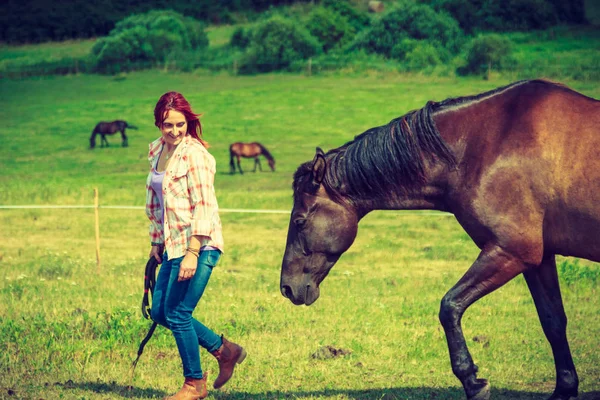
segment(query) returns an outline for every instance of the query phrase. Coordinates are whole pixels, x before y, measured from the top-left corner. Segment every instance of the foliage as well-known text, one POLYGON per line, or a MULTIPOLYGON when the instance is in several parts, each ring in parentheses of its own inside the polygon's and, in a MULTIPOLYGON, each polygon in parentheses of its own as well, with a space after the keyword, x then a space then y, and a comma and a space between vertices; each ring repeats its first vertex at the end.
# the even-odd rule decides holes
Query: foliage
POLYGON ((348 19, 330 8, 321 7, 317 7, 312 10, 307 19, 306 26, 311 35, 318 39, 322 44, 323 51, 327 52, 336 47, 342 46, 351 40, 355 32, 355 28, 349 23, 348 19))
POLYGON ((553 6, 545 0, 511 0, 504 2, 490 2, 486 8, 481 13, 481 19, 482 27, 486 27, 487 30, 500 31, 509 31, 533 29, 545 29, 558 23, 558 17, 553 6))
POLYGON ((114 73, 147 67, 160 64, 166 65, 169 59, 181 57, 187 52, 196 51, 208 46, 208 39, 200 22, 172 11, 151 11, 144 14, 133 15, 118 23, 108 36, 99 40, 92 49, 92 53, 96 58, 96 70, 103 73, 114 73))
POLYGON ((353 27, 356 32, 357 32, 368 26, 370 22, 369 16, 364 12, 360 11, 349 3, 348 0, 323 0, 321 3, 322 6, 327 8, 344 17, 353 27))
POLYGON ((148 0, 144 1, 134 0, 74 0, 58 2, 51 2, 44 0, 4 0, 0 17, 0 41, 11 43, 22 43, 56 41, 60 40, 106 36, 114 27, 117 22, 134 14, 142 14, 152 10, 169 9, 186 16, 208 23, 218 24, 232 22, 232 13, 242 13, 250 15, 263 12, 271 7, 281 7, 310 0, 226 0, 222 1, 206 0, 196 0, 192 2, 188 0, 148 0))
POLYGON ((247 48, 250 43, 251 38, 250 31, 242 27, 237 27, 231 36, 230 45, 235 48, 243 49, 247 48))
POLYGON ((444 57, 440 55, 440 52, 437 47, 425 41, 420 41, 405 55, 405 62, 409 70, 414 71, 422 71, 435 66, 441 64, 444 57))
POLYGON ((428 5, 414 3, 407 1, 402 1, 393 9, 372 23, 371 27, 360 32, 349 49, 360 49, 384 55, 390 58, 404 53, 400 50, 393 48, 404 39, 426 40, 434 46, 446 49, 450 54, 458 51, 463 40, 463 34, 457 22, 446 14, 437 12, 428 5))
POLYGON ((280 70, 288 68, 292 62, 306 59, 319 53, 320 45, 316 39, 294 20, 279 16, 275 16, 260 23, 253 30, 250 44, 240 63, 240 72, 245 73, 267 72, 280 70))
POLYGON ((563 1, 559 0, 508 0, 504 1, 484 0, 423 0, 437 10, 444 10, 457 20, 464 31, 470 34, 476 31, 509 31, 539 29, 545 29, 556 25, 560 22, 571 23, 585 23, 585 15, 584 0, 563 1))
POLYGON ((480 35, 475 38, 468 44, 467 49, 466 64, 459 69, 459 74, 487 74, 492 69, 501 70, 506 68, 513 60, 510 56, 512 51, 512 45, 509 39, 497 34, 480 35))

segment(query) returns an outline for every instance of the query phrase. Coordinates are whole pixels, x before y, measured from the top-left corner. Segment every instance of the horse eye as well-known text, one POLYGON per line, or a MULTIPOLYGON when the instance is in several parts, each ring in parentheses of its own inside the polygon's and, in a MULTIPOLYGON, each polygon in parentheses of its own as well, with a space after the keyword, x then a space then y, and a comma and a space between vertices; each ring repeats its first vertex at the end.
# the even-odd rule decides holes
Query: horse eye
POLYGON ((297 229, 302 229, 304 226, 306 222, 306 219, 302 218, 298 218, 294 220, 294 223, 297 229))

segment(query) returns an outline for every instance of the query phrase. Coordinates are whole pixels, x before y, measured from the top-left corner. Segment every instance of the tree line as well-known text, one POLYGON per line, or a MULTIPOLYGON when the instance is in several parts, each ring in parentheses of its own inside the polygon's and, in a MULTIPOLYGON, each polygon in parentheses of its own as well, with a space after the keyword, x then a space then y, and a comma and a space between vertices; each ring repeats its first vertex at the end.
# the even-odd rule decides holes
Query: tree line
MULTIPOLYGON (((313 5, 322 5, 326 0, 161 0, 73 0, 58 2, 51 2, 44 0, 5 0, 0 18, 0 41, 13 44, 42 42, 107 36, 118 22, 134 14, 141 14, 153 10, 172 10, 185 16, 193 18, 208 24, 234 23, 242 19, 251 21, 259 19, 263 12, 272 8, 289 5, 293 3, 309 3, 313 5)), ((438 11, 444 11, 457 20, 462 30, 469 33, 482 29, 502 31, 509 30, 542 29, 561 22, 568 23, 585 23, 584 0, 415 0, 411 2, 426 4, 438 11)), ((366 0, 340 0, 339 3, 347 3, 358 9, 366 9, 366 0)), ((394 1, 385 1, 386 7, 393 6, 394 1)))

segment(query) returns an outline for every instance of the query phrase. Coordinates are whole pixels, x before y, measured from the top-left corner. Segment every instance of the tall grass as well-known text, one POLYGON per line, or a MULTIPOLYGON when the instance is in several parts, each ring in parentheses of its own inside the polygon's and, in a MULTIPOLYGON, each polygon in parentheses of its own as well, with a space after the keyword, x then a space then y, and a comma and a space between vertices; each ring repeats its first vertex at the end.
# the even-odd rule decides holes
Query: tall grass
MULTIPOLYGON (((201 113, 206 138, 217 161, 216 189, 221 208, 291 209, 291 176, 299 164, 313 157, 316 145, 328 149, 341 145, 355 135, 432 101, 480 92, 507 83, 503 80, 432 78, 378 74, 366 77, 312 77, 271 74, 252 78, 150 71, 115 78, 85 75, 0 82, 0 141, 0 204, 92 204, 93 187, 99 187, 101 205, 143 205, 147 144, 159 134, 151 118, 156 99, 166 90, 180 90, 201 113), (229 175, 228 144, 238 140, 263 142, 277 159, 277 171, 229 175), (109 148, 88 150, 90 131, 98 121, 119 118, 135 124, 140 130, 130 132, 129 148, 109 136, 109 148)), ((250 355, 224 390, 210 392, 213 399, 463 399, 462 388, 451 372, 444 335, 437 317, 440 299, 477 257, 478 250, 451 215, 401 212, 373 212, 361 222, 357 241, 336 265, 322 287, 322 296, 312 307, 295 307, 279 293, 279 272, 289 218, 287 214, 222 213, 226 251, 195 314, 210 327, 247 347, 250 355)), ((170 333, 160 327, 148 346, 132 381, 129 368, 149 324, 140 314, 144 264, 148 254, 147 221, 141 210, 100 209, 101 269, 96 271, 93 209, 0 209, 0 344, 0 398, 47 399, 159 398, 178 389, 182 380, 178 354, 170 333)), ((463 319, 464 332, 482 376, 491 379, 494 399, 538 399, 553 391, 555 367, 525 282, 519 277, 471 307, 463 319)), ((587 260, 559 259, 559 271, 569 323, 568 335, 581 381, 581 400, 600 396, 598 265, 587 260)), ((566 82, 588 95, 600 97, 599 83, 566 82)), ((213 381, 218 369, 215 359, 202 351, 203 366, 213 381)))

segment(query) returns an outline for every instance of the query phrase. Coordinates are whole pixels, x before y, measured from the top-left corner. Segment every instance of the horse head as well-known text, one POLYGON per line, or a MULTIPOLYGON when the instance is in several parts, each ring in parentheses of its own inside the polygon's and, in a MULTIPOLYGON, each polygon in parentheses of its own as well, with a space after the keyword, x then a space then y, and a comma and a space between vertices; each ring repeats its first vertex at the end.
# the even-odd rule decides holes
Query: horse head
POLYGON ((289 224, 286 248, 282 264, 280 287, 283 296, 288 298, 296 305, 310 305, 316 301, 320 293, 319 286, 339 258, 353 243, 357 233, 359 217, 353 208, 348 205, 334 200, 323 185, 327 164, 324 153, 318 148, 314 160, 300 167, 294 178, 294 203, 289 224))
POLYGON ((268 159, 268 164, 272 171, 274 172, 275 170, 275 161, 272 157, 271 159, 268 159))

